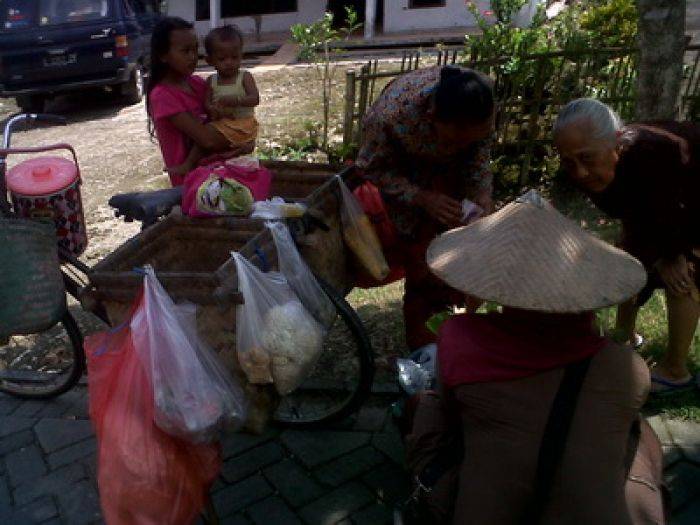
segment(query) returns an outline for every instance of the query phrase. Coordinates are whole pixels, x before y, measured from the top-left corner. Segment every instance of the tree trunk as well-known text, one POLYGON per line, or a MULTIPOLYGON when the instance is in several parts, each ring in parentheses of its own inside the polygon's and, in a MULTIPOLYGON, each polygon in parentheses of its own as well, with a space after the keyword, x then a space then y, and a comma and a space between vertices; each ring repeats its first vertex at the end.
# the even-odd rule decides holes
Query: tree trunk
POLYGON ((638 39, 639 55, 637 89, 636 119, 640 120, 677 119, 685 42, 685 24, 686 0, 637 0, 638 17, 638 39))

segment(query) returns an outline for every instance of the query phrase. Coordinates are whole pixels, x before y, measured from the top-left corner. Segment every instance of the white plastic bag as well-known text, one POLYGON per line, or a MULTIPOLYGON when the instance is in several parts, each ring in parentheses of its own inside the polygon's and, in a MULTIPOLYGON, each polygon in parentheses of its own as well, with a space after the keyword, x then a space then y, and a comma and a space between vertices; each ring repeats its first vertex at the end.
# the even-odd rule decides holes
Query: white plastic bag
POLYGON ((410 359, 398 358, 396 363, 398 374, 398 381, 400 386, 408 395, 412 396, 429 388, 432 380, 431 374, 421 365, 410 359))
POLYGON ((264 273, 239 254, 233 252, 238 278, 238 287, 244 298, 244 304, 237 307, 236 329, 237 335, 237 352, 241 366, 251 383, 274 383, 277 390, 281 395, 287 395, 297 388, 313 368, 322 350, 323 338, 323 328, 303 306, 283 275, 278 272, 264 273))
POLYGON ((196 306, 192 304, 175 305, 158 280, 152 267, 147 266, 144 284, 144 299, 132 317, 130 325, 134 347, 147 372, 153 387, 156 425, 167 433, 195 443, 201 443, 215 440, 220 430, 238 426, 246 419, 247 405, 243 392, 214 353, 197 334, 196 323, 196 306))
POLYGON ((288 218, 297 218, 303 216, 306 211, 306 206, 300 203, 287 203, 280 197, 274 197, 271 199, 263 201, 258 201, 253 204, 253 209, 251 217, 254 218, 270 220, 288 218))
POLYGON ((301 256, 286 224, 282 222, 267 222, 266 227, 270 229, 275 245, 278 258, 280 272, 284 275, 293 291, 295 292, 302 304, 324 328, 328 330, 336 317, 336 309, 301 256))
POLYGON ((480 219, 484 214, 484 209, 480 206, 466 198, 462 202, 462 217, 461 219, 463 224, 467 225, 474 221, 480 219))
POLYGON ((369 219, 362 209, 361 205, 347 187, 340 175, 336 175, 342 197, 341 210, 341 218, 344 240, 362 265, 374 279, 381 282, 388 276, 390 269, 384 256, 380 242, 375 230, 369 219))

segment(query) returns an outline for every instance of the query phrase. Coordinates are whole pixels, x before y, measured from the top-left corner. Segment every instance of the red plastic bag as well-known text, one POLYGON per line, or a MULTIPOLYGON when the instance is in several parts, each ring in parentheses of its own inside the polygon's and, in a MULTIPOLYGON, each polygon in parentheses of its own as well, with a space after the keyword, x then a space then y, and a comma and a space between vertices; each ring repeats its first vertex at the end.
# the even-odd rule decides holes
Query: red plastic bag
POLYGON ((132 344, 131 334, 128 322, 115 330, 99 333, 85 339, 85 346, 88 362, 89 407, 98 442, 98 483, 104 520, 110 525, 176 525, 192 523, 205 504, 209 489, 218 474, 221 464, 219 445, 193 445, 164 433, 154 423, 153 388, 132 344))
POLYGON ((198 188, 213 174, 225 179, 233 179, 247 187, 250 191, 255 202, 268 199, 272 180, 272 173, 264 167, 244 167, 228 164, 222 161, 218 161, 206 166, 201 166, 190 172, 186 177, 183 184, 182 210, 185 214, 195 217, 215 217, 216 215, 200 211, 197 206, 196 197, 198 188))
POLYGON ((401 246, 397 231, 387 212, 381 194, 376 186, 367 180, 352 192, 360 203, 363 210, 374 227, 381 244, 385 257, 390 268, 390 273, 382 282, 377 281, 365 272, 361 272, 357 277, 355 285, 361 288, 369 288, 386 285, 401 279, 405 277, 401 254, 401 246))
POLYGON ((352 192, 360 203, 363 210, 370 220, 376 231, 383 248, 390 248, 398 243, 398 237, 396 229, 387 212, 380 192, 376 186, 367 180, 352 192))

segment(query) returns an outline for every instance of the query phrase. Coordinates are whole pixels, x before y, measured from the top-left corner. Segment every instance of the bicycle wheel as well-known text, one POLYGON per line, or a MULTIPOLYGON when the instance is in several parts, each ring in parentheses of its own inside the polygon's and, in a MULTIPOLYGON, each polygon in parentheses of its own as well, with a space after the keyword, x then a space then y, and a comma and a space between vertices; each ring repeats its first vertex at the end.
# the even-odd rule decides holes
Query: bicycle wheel
POLYGON ((282 398, 273 418, 280 424, 292 426, 311 426, 328 423, 342 419, 358 409, 370 394, 374 373, 374 357, 369 338, 361 321, 350 305, 331 286, 319 279, 319 283, 335 306, 338 314, 324 341, 323 351, 318 362, 310 374, 297 390, 282 398))
POLYGON ((59 323, 43 333, 9 337, 8 341, 0 342, 0 368, 3 363, 6 367, 0 370, 0 391, 19 398, 38 399, 52 398, 68 391, 77 383, 83 374, 85 362, 82 337, 77 324, 70 312, 66 311, 59 323))

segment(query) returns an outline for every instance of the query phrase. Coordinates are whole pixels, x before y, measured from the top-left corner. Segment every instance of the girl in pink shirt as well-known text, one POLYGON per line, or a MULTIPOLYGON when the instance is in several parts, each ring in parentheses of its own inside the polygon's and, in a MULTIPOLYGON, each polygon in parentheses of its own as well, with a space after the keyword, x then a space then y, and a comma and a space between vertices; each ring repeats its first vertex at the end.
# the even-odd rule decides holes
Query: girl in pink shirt
MULTIPOLYGON (((152 63, 147 89, 146 109, 149 121, 149 132, 158 139, 166 169, 177 167, 184 163, 193 145, 197 145, 204 150, 214 153, 232 150, 229 141, 211 125, 206 124, 205 104, 207 85, 203 79, 193 74, 198 61, 198 42, 191 23, 176 17, 168 17, 158 23, 154 29, 151 42, 152 63)), ((170 171, 170 178, 173 186, 182 185, 185 176, 170 171)), ((249 151, 235 152, 241 154, 249 151)))

